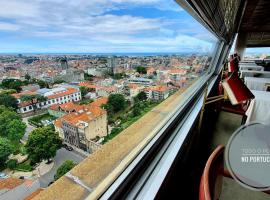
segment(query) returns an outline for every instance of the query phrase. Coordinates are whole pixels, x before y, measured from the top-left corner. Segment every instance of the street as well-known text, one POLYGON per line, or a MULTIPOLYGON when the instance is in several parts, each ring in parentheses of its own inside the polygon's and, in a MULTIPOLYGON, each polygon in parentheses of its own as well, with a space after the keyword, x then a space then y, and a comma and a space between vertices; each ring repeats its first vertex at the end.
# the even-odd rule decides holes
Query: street
POLYGON ((24 136, 23 137, 22 139, 25 143, 27 141, 29 133, 35 129, 36 128, 28 123, 28 118, 30 117, 25 117, 27 118, 23 118, 23 122, 27 125, 24 136))
POLYGON ((56 172, 58 167, 65 161, 67 160, 71 160, 77 163, 81 162, 87 156, 82 156, 82 155, 74 151, 67 151, 66 149, 62 148, 59 151, 58 149, 56 156, 53 158, 54 164, 53 168, 47 173, 39 178, 41 187, 47 187, 50 182, 53 181, 54 181, 54 176, 56 172))

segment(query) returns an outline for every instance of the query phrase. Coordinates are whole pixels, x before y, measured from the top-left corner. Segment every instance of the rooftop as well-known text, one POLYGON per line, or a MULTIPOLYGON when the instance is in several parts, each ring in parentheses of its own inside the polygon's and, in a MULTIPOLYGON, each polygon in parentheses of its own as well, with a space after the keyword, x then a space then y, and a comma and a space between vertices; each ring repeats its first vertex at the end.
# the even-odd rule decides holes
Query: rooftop
POLYGON ((91 198, 97 198, 100 194, 122 171, 136 156, 140 152, 141 148, 148 143, 167 120, 169 120, 171 115, 183 97, 182 94, 183 90, 180 90, 150 111, 129 127, 123 131, 112 140, 102 146, 102 148, 95 152, 70 171, 71 175, 78 178, 83 184, 78 184, 68 177, 64 176, 57 181, 44 191, 34 198, 37 200, 58 199, 61 200, 74 200, 86 198, 90 194, 90 190, 95 189, 91 194, 91 198))

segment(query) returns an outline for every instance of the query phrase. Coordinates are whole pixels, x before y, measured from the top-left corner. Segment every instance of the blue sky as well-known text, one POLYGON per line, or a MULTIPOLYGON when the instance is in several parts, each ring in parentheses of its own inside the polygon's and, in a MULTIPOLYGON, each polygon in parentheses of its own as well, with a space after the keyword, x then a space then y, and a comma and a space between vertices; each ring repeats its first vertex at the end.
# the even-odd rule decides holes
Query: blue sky
POLYGON ((207 53, 213 50, 216 39, 203 27, 188 14, 173 0, 0 0, 0 53, 105 53, 130 53, 134 52, 138 53, 147 52, 194 52, 207 53))

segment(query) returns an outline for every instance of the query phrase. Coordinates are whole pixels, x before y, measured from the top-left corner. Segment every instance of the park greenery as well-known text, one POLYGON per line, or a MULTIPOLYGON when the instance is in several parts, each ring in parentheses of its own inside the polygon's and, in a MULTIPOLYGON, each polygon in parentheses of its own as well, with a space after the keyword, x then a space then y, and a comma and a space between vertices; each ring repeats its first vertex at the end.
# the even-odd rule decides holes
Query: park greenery
POLYGON ((76 166, 76 162, 75 164, 74 162, 70 160, 66 160, 57 170, 56 175, 55 173, 54 179, 55 181, 64 175, 68 172, 74 167, 76 166))
POLYGON ((49 86, 49 84, 45 81, 39 79, 33 78, 32 78, 27 74, 25 75, 25 79, 24 81, 17 79, 7 78, 9 79, 3 79, 1 84, 1 88, 6 89, 11 89, 16 91, 17 92, 21 92, 22 88, 20 87, 25 86, 31 84, 37 84, 41 87, 39 88, 48 88, 49 86))
POLYGON ((93 81, 93 75, 85 73, 84 74, 84 80, 91 81, 93 81))
POLYGON ((27 152, 32 163, 37 163, 42 161, 43 160, 47 160, 48 163, 51 162, 51 158, 53 158, 56 154, 57 150, 61 148, 62 144, 62 141, 59 136, 52 128, 48 126, 43 126, 45 127, 38 128, 32 131, 29 135, 28 140, 25 147, 26 147, 27 152))
POLYGON ((8 139, 0 137, 0 163, 1 169, 4 165, 5 167, 5 162, 6 162, 9 156, 13 151, 13 147, 11 143, 8 139))
POLYGON ((10 109, 4 106, 0 106, 0 136, 8 139, 14 143, 19 143, 20 140, 23 136, 25 132, 26 126, 24 122, 23 123, 21 118, 17 113, 10 109))
POLYGON ((146 68, 142 66, 138 66, 137 68, 136 66, 136 71, 140 74, 146 74, 147 72, 146 68))
POLYGON ((88 92, 89 94, 90 90, 90 89, 84 86, 82 86, 78 89, 80 89, 81 95, 83 99, 84 99, 88 92))
POLYGON ((12 108, 16 110, 18 107, 17 99, 8 93, 4 92, 2 93, 0 93, 0 105, 4 105, 6 107, 12 108))
POLYGON ((134 96, 134 106, 124 107, 110 119, 107 119, 114 123, 117 121, 121 122, 118 125, 117 123, 113 129, 112 127, 111 133, 104 138, 103 143, 103 144, 114 138, 117 135, 136 121, 158 104, 160 102, 155 102, 148 100, 146 95, 144 92, 140 92, 135 98, 134 96))
POLYGON ((48 121, 52 122, 51 121, 56 119, 57 118, 53 116, 48 113, 44 113, 46 114, 37 115, 29 118, 28 121, 30 124, 36 127, 41 127, 45 125, 48 125, 43 123, 45 122, 43 121, 48 121))

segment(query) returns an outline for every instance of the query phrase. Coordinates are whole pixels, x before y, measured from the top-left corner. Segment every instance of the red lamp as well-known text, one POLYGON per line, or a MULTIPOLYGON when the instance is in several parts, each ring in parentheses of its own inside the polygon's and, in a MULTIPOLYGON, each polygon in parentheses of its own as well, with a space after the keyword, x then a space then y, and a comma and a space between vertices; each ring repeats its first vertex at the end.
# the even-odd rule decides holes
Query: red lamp
POLYGON ((225 95, 225 99, 227 94, 227 96, 232 104, 232 105, 236 105, 244 102, 255 98, 255 97, 252 93, 238 76, 237 76, 234 72, 230 77, 222 81, 222 85, 226 94, 225 95))

